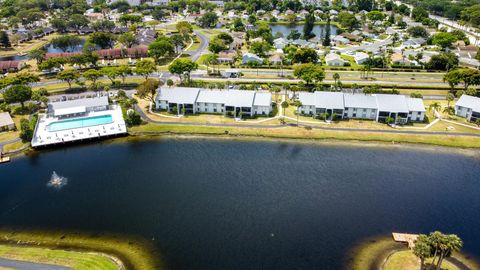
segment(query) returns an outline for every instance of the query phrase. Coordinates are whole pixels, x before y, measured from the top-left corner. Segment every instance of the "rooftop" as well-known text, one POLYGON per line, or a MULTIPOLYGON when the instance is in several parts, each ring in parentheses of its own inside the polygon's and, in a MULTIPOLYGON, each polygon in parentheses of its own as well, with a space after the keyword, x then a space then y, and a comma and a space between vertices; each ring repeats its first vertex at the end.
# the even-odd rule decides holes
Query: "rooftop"
POLYGON ((456 103, 456 106, 459 106, 468 108, 472 108, 472 110, 479 112, 480 112, 480 98, 463 94, 456 103))
POLYGON ((160 88, 157 100, 169 100, 167 101, 171 103, 188 104, 193 104, 196 102, 200 89, 198 88, 175 87, 174 87, 172 88, 160 88))
POLYGON ((86 108, 91 107, 105 106, 109 104, 107 96, 103 96, 101 97, 87 98, 71 100, 57 102, 53 102, 48 104, 48 111, 57 113, 57 111, 60 111, 64 109, 69 109, 77 107, 82 107, 86 108))
POLYGON ((8 126, 14 124, 14 122, 11 117, 9 113, 7 112, 3 112, 1 113, 0 114, 0 127, 8 126))
POLYGON ((376 94, 378 107, 379 111, 397 112, 401 112, 408 113, 409 109, 407 104, 406 97, 402 95, 396 95, 380 94, 376 94))
POLYGON ((344 109, 344 104, 343 93, 339 92, 322 92, 319 91, 315 92, 315 106, 318 108, 339 109, 344 109))
POLYGON ((362 94, 344 94, 344 100, 346 109, 347 108, 375 108, 375 110, 378 106, 376 97, 372 95, 362 94))

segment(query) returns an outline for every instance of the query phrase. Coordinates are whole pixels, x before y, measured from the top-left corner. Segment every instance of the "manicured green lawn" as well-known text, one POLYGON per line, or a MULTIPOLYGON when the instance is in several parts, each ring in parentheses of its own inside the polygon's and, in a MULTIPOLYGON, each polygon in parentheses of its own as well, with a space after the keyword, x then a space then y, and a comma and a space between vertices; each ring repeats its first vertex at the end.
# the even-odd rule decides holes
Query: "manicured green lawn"
POLYGON ((106 256, 100 254, 92 253, 79 252, 33 247, 22 247, 16 246, 0 245, 0 258, 12 259, 29 262, 49 264, 65 266, 70 267, 76 270, 98 269, 105 270, 116 270, 120 269, 113 260, 106 256))
POLYGON ((39 258, 52 258, 58 255, 60 261, 68 261, 67 257, 77 258, 77 263, 86 269, 116 269, 113 264, 94 256, 87 259, 82 259, 84 253, 76 254, 69 254, 70 250, 77 251, 108 254, 120 260, 129 269, 149 270, 154 269, 160 270, 165 269, 160 254, 157 253, 150 241, 141 238, 124 235, 114 235, 90 233, 85 233, 54 231, 21 231, 6 229, 0 229, 0 240, 3 248, 0 251, 0 257, 5 257, 8 252, 14 252, 10 249, 5 249, 5 245, 11 245, 14 247, 23 247, 18 244, 27 244, 31 247, 37 248, 42 250, 31 250, 22 253, 22 256, 37 254, 39 258), (47 249, 53 249, 54 253, 46 253, 47 249), (93 267, 100 264, 99 268, 93 267))
MULTIPOLYGON (((414 255, 412 251, 408 250, 400 251, 395 253, 389 257, 385 264, 384 270, 396 270, 400 269, 405 270, 418 270, 420 265, 418 258, 414 255)), ((441 270, 458 270, 459 268, 449 262, 444 260, 441 266, 441 270)), ((426 269, 433 269, 435 268, 429 265, 430 268, 426 269)), ((427 260, 427 264, 431 262, 431 260, 427 260)))

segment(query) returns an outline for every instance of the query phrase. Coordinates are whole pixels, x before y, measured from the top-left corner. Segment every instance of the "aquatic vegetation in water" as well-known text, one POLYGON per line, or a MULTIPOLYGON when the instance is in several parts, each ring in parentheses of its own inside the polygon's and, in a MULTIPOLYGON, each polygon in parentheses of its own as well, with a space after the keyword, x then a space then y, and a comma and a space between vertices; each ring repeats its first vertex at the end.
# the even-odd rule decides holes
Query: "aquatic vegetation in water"
POLYGON ((59 189, 66 185, 68 181, 67 177, 59 176, 54 170, 50 179, 47 184, 47 187, 58 189, 59 189))

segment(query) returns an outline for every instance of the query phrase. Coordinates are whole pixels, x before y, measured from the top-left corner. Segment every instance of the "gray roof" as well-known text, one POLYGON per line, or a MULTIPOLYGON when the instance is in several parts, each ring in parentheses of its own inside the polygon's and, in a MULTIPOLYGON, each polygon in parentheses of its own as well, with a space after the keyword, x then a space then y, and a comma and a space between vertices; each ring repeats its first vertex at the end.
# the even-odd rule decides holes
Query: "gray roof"
POLYGON ((396 112, 408 113, 409 112, 409 108, 408 108, 405 96, 401 95, 376 94, 378 107, 379 111, 396 112))
POLYGON ((48 104, 48 109, 49 111, 62 109, 78 107, 87 107, 85 108, 93 107, 106 106, 109 104, 108 97, 106 96, 101 96, 103 97, 86 98, 71 100, 57 102, 53 102, 48 104))
POLYGON ((467 108, 471 108, 473 111, 480 112, 480 98, 463 94, 456 103, 456 106, 466 107, 467 108))
POLYGON ((241 90, 229 90, 228 93, 228 98, 225 104, 226 106, 245 107, 252 107, 253 105, 254 98, 255 94, 255 91, 241 90))
POLYGON ((299 101, 303 104, 301 105, 310 106, 314 106, 315 104, 315 97, 314 93, 306 92, 299 92, 298 97, 299 97, 299 101))
POLYGON ((406 97, 407 104, 409 111, 425 112, 425 106, 422 99, 418 98, 414 98, 406 97))
POLYGON ((271 106, 272 100, 272 96, 270 92, 258 92, 255 94, 254 105, 257 106, 271 106))
POLYGON ((171 88, 160 88, 158 93, 157 100, 165 100, 169 102, 169 103, 186 104, 193 104, 196 102, 198 94, 200 89, 198 88, 175 87, 171 88))
POLYGON ((338 109, 344 109, 344 104, 343 93, 339 92, 326 92, 316 91, 315 94, 315 105, 317 108, 338 109))
POLYGON ((201 90, 199 93, 198 97, 196 102, 203 103, 218 103, 223 104, 227 101, 228 91, 222 90, 201 90))
POLYGON ((11 117, 9 113, 7 112, 3 112, 1 113, 0 114, 0 127, 8 126, 14 124, 14 122, 11 117))
POLYGON ((370 108, 377 109, 378 106, 376 97, 372 95, 362 94, 349 94, 345 93, 344 96, 345 107, 348 108, 370 108))

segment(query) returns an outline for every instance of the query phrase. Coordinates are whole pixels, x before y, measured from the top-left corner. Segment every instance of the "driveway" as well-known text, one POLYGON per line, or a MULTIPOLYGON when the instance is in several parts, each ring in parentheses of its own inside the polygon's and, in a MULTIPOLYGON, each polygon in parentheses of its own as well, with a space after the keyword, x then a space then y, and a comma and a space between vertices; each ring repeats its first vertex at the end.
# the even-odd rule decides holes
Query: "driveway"
POLYGON ((72 270, 72 268, 67 267, 48 264, 33 263, 15 260, 0 258, 0 267, 25 270, 72 270))

